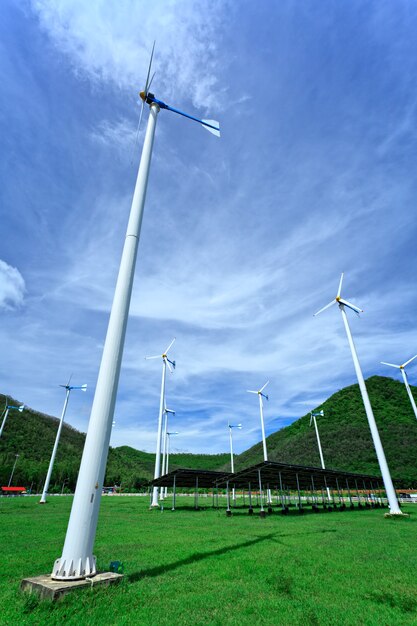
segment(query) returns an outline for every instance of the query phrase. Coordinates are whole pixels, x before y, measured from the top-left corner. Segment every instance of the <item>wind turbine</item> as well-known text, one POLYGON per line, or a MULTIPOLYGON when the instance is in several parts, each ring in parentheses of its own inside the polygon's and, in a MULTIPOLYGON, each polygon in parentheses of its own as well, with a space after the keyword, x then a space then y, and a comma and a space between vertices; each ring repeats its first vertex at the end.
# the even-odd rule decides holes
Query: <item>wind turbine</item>
MULTIPOLYGON (((232 430, 233 428, 242 429, 242 424, 232 425, 228 422, 229 434, 230 445, 231 463, 231 471, 234 475, 234 464, 233 449, 232 430)), ((235 487, 233 487, 232 494, 232 498, 235 503, 236 500, 235 487)))
POLYGON ((383 362, 380 363, 396 368, 400 369, 404 382, 411 404, 416 418, 417 418, 417 408, 409 385, 408 380, 405 369, 405 367, 415 359, 417 358, 417 355, 416 355, 401 365, 396 365, 391 363, 383 362))
MULTIPOLYGON (((93 552, 104 477, 107 460, 111 430, 121 366, 138 246, 141 230, 157 117, 164 104, 149 93, 152 56, 145 85, 141 99, 149 105, 150 111, 134 193, 114 296, 90 418, 88 429, 62 555, 55 561, 51 575, 52 579, 65 580, 78 579, 93 576, 97 573, 96 562, 93 552)), ((215 125, 203 120, 197 120, 207 129, 216 130, 215 125)))
POLYGON ((352 355, 353 362, 367 417, 385 488, 391 514, 401 515, 402 514, 400 509, 382 445, 374 416, 367 391, 356 350, 345 310, 345 308, 352 309, 358 316, 362 311, 360 308, 346 300, 342 299, 341 292, 344 274, 342 273, 336 298, 313 315, 316 316, 333 305, 337 304, 341 313, 352 355))
MULTIPOLYGON (((268 461, 265 432, 264 420, 263 411, 263 402, 262 398, 265 398, 268 402, 269 396, 263 393, 264 390, 269 383, 268 380, 258 391, 248 390, 246 392, 257 394, 259 399, 260 413, 261 423, 262 437, 263 447, 264 461, 268 461)), ((272 499, 271 490, 268 488, 267 493, 268 504, 272 504, 272 499)))
MULTIPOLYGON (((175 415, 175 411, 169 409, 168 410, 165 403, 164 414, 164 426, 163 443, 162 464, 162 468, 161 475, 165 475, 167 473, 166 462, 167 437, 168 419, 168 414, 172 414, 175 415)), ((162 500, 167 494, 167 487, 162 487, 161 494, 162 500)))
POLYGON ((43 492, 39 504, 45 504, 48 491, 56 455, 61 434, 62 429, 70 394, 73 389, 79 389, 84 392, 85 392, 87 388, 87 383, 80 386, 71 386, 70 383, 71 377, 66 385, 60 385, 60 387, 63 387, 66 391, 64 403, 59 424, 53 449, 51 456, 48 470, 43 489, 43 492))
POLYGON ((268 401, 270 397, 262 392, 270 382, 268 380, 259 391, 247 390, 248 394, 249 393, 257 394, 259 399, 260 414, 261 422, 262 435, 263 447, 264 461, 267 461, 268 459, 266 444, 265 431, 264 423, 263 408, 263 402, 262 398, 264 398, 268 401))
MULTIPOLYGON (((160 401, 157 436, 156 452, 154 476, 154 480, 160 477, 161 461, 161 451, 162 429, 163 418, 165 410, 165 391, 166 371, 167 365, 171 373, 172 373, 175 368, 175 362, 168 359, 167 354, 175 341, 175 337, 162 355, 160 355, 145 357, 146 360, 162 358, 162 377, 160 397, 160 401)), ((154 487, 151 505, 151 508, 158 507, 158 487, 154 487)))
POLYGON ((2 436, 3 430, 7 420, 8 415, 10 410, 17 410, 20 412, 24 411, 25 405, 23 404, 19 406, 8 405, 7 404, 3 413, 3 418, 2 423, 0 429, 0 437, 2 436))
MULTIPOLYGON (((315 429, 318 445, 321 463, 323 469, 325 469, 325 467, 323 455, 321 445, 318 428, 317 424, 316 417, 322 417, 324 416, 324 412, 322 409, 321 411, 315 412, 311 412, 310 416, 310 427, 312 423, 313 420, 315 429)), ((327 488, 327 492, 329 501, 331 500, 330 490, 328 486, 327 488)))

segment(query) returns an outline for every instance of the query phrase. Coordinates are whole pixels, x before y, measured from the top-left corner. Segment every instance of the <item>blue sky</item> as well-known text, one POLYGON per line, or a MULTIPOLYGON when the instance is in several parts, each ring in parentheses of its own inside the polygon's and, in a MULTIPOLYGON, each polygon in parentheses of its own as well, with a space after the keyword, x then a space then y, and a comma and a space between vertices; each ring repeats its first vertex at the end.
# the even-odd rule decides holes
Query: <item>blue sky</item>
MULTIPOLYGON (((72 394, 66 420, 81 431, 87 428, 143 137, 133 153, 139 109, 137 92, 143 87, 152 41, 156 39, 154 91, 158 98, 194 115, 221 120, 222 136, 220 141, 193 123, 163 110, 159 116, 111 444, 155 450, 161 364, 143 358, 163 351, 175 335, 176 372, 167 379, 167 402, 177 413, 170 426, 179 432, 174 449, 212 453, 228 450, 227 420, 245 424, 233 439, 237 453, 260 440, 258 403, 247 391, 271 381, 265 415, 267 435, 298 418, 343 386, 356 382, 342 321, 336 307, 315 319, 312 314, 335 295, 341 271, 345 272, 344 296, 366 310, 360 320, 352 315, 351 324, 365 376, 393 373, 379 361, 404 362, 417 352, 415 320, 417 111, 417 4, 410 0, 291 2, 165 1, 161 3, 69 0, 12 2, 5 0, 1 8, 0 67, 2 79, 0 118, 3 158, 0 165, 1 231, 0 264, 0 390, 45 413, 59 416, 64 398, 61 388, 72 372, 74 384, 89 383, 88 392, 72 394)), ((417 366, 409 366, 410 383, 417 382, 417 366)))

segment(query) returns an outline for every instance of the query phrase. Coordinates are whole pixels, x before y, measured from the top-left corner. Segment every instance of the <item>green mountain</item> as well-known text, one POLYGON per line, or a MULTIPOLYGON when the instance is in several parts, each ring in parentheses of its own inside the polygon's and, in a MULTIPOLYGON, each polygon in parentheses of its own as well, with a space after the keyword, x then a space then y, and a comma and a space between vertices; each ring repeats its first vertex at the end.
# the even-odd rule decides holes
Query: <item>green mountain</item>
MULTIPOLYGON (((316 409, 324 409, 324 417, 318 417, 319 430, 326 467, 376 474, 380 474, 358 385, 352 385, 337 392, 316 409)), ((403 486, 417 486, 417 424, 403 383, 389 378, 374 376, 366 381, 367 386, 384 449, 393 478, 402 479, 403 486)), ((13 485, 23 485, 39 492, 45 479, 58 425, 58 419, 26 408, 22 413, 11 411, 0 442, 0 484, 7 485, 16 454, 19 454, 13 481, 13 485)), ((308 413, 289 426, 274 433, 267 438, 268 456, 270 460, 317 466, 320 462, 314 428, 309 425, 310 417, 308 413)), ((153 477, 155 454, 135 450, 127 445, 110 449, 105 481, 106 485, 121 484, 128 489, 137 488, 153 477)), ((85 435, 64 423, 51 483, 51 490, 60 491, 64 482, 72 491, 75 485, 85 439, 85 435)), ((228 453, 212 455, 184 454, 170 454, 170 469, 185 467, 218 470, 230 470, 230 458, 228 453)), ((235 464, 236 471, 263 460, 262 445, 259 443, 236 457, 235 464)), ((0 394, 0 407, 5 405, 5 397, 0 394)), ((9 403, 20 404, 10 398, 9 403)), ((412 388, 414 394, 417 388, 412 388)))
MULTIPOLYGON (((338 391, 315 410, 324 410, 324 416, 317 419, 324 460, 327 468, 381 475, 373 445, 369 428, 360 393, 359 386, 355 384, 338 391)), ((417 423, 404 384, 390 378, 374 376, 365 381, 389 467, 393 478, 402 479, 403 487, 408 484, 417 486, 417 423)), ((314 426, 310 426, 310 413, 290 425, 267 437, 268 460, 314 466, 321 466, 314 426)), ((262 444, 258 443, 237 457, 235 463, 235 471, 263 460, 262 444)), ((417 394, 417 387, 412 387, 413 395, 417 394)))
MULTIPOLYGON (((13 485, 21 485, 39 492, 45 479, 57 431, 59 420, 26 407, 22 412, 10 411, 0 443, 0 485, 7 485, 16 456, 19 454, 13 479, 13 485)), ((110 448, 105 480, 106 485, 120 484, 130 489, 139 487, 153 478, 156 455, 134 449, 128 446, 110 448)), ((85 434, 79 432, 64 422, 50 487, 50 491, 61 491, 63 484, 66 489, 74 490, 85 440, 85 434)), ((224 465, 230 457, 228 453, 218 455, 175 453, 170 453, 170 470, 180 467, 217 469, 224 465)), ((5 407, 6 397, 0 393, 0 407, 5 407)), ((8 404, 18 405, 21 403, 9 397, 8 404)))

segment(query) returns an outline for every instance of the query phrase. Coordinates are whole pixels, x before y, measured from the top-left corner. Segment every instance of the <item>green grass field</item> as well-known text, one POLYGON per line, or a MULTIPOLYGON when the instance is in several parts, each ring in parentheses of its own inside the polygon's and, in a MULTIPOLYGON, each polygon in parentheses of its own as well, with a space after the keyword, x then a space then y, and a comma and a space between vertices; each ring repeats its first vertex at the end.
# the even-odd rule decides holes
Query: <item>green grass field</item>
MULTIPOLYGON (((227 519, 224 510, 192 510, 193 498, 177 498, 178 510, 149 511, 147 497, 105 497, 102 501, 95 551, 100 569, 107 570, 111 560, 122 560, 126 576, 120 585, 108 588, 95 588, 73 592, 57 602, 40 601, 36 595, 23 594, 19 589, 21 578, 50 572, 54 560, 60 556, 72 501, 71 497, 50 497, 47 506, 38 506, 38 498, 0 498, 1 576, 0 580, 1 624, 19 626, 28 624, 71 625, 238 625, 398 625, 417 624, 417 561, 416 557, 417 505, 403 508, 412 514, 410 518, 398 520, 384 519, 382 509, 283 516, 276 513, 263 520, 242 510, 227 519)), ((201 500, 209 506, 211 500, 201 500)))

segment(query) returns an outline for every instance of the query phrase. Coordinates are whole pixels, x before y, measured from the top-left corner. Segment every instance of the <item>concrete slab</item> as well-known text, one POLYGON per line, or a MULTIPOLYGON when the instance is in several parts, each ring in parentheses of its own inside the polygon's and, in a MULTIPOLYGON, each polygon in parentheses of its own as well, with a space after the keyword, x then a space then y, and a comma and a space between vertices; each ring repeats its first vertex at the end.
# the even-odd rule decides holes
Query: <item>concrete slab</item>
POLYGON ((42 599, 47 599, 56 600, 61 596, 75 589, 94 587, 100 585, 107 585, 118 583, 123 579, 123 575, 113 572, 103 572, 97 574, 93 577, 86 579, 69 581, 53 580, 50 575, 43 575, 31 578, 23 579, 21 583, 21 590, 30 593, 38 593, 42 599))

